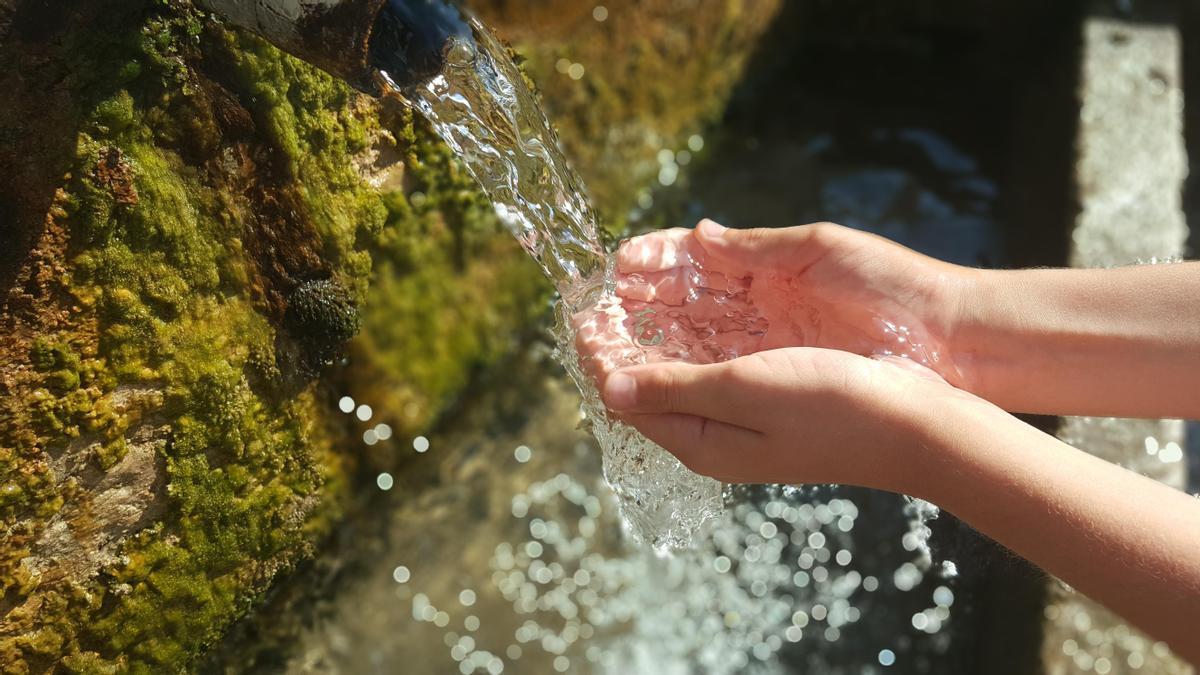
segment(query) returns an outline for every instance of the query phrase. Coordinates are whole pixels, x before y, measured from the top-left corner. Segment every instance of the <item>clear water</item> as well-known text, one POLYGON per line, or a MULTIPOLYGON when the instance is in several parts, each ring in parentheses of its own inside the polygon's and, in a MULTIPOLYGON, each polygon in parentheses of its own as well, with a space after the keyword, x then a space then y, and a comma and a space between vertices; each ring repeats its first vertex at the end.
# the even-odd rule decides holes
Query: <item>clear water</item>
MULTIPOLYGON (((603 451, 605 476, 619 499, 626 530, 660 552, 691 547, 699 530, 724 508, 720 482, 692 473, 668 452, 607 413, 595 387, 593 375, 629 365, 667 361, 713 363, 775 347, 792 345, 770 337, 784 331, 802 335, 814 329, 779 325, 772 334, 767 297, 800 297, 789 290, 796 280, 776 275, 738 277, 707 269, 701 250, 683 245, 670 251, 651 268, 640 267, 637 260, 618 261, 600 242, 597 217, 582 182, 561 151, 555 133, 506 49, 484 26, 471 19, 472 39, 452 35, 444 48, 445 65, 439 73, 419 84, 400 87, 383 71, 381 79, 417 109, 461 159, 491 199, 500 218, 554 284, 561 296, 555 333, 558 357, 583 394, 583 411, 603 451), (658 290, 652 298, 638 295, 649 283, 658 290)), ((862 335, 863 353, 907 358, 934 368, 941 358, 936 346, 894 317, 871 317, 872 334, 862 335)), ((805 306, 774 307, 773 316, 807 315, 814 309, 805 306)))
MULTIPOLYGON (((368 569, 353 574, 357 586, 337 598, 335 614, 314 624, 289 672, 453 672, 730 673, 824 672, 833 673, 929 672, 951 643, 945 627, 959 608, 954 565, 934 564, 926 542, 936 507, 883 493, 840 487, 744 486, 728 489, 689 473, 664 452, 607 417, 587 373, 598 364, 578 362, 576 340, 609 340, 586 350, 618 364, 663 359, 711 362, 759 349, 766 328, 743 279, 722 279, 688 254, 677 259, 671 273, 687 281, 685 294, 642 301, 621 284, 646 274, 621 274, 596 238, 597 224, 578 180, 562 157, 550 128, 503 49, 477 25, 480 47, 451 52, 451 68, 425 86, 402 94, 431 120, 494 198, 506 223, 560 289, 558 355, 579 386, 613 492, 600 485, 595 445, 561 422, 574 414, 576 399, 558 377, 549 380, 554 396, 539 400, 529 381, 504 382, 478 409, 494 411, 497 419, 456 419, 454 429, 412 448, 430 460, 417 465, 442 477, 394 502, 383 543, 367 546, 368 569), (621 530, 665 548, 690 542, 690 548, 665 557, 626 544, 621 530), (524 415, 505 414, 507 396, 524 415)), ((686 224, 707 213, 729 224, 780 225, 753 207, 775 203, 792 223, 818 214, 881 233, 960 262, 976 263, 975 236, 989 231, 994 186, 963 166, 934 167, 951 185, 931 184, 907 162, 861 167, 861 157, 816 178, 806 163, 826 166, 848 139, 792 129, 801 146, 780 145, 772 161, 732 153, 713 177, 668 174, 683 187, 694 178, 686 224), (745 185, 730 171, 747 171, 745 185), (815 195, 794 188, 819 185, 815 195), (792 193, 801 204, 782 204, 792 193)), ((895 143, 923 149, 930 139, 900 129, 870 138, 872 157, 895 143)))
MULTIPOLYGON (((460 158, 491 199, 500 218, 554 284, 561 297, 556 335, 560 359, 583 394, 583 409, 603 450, 605 477, 619 497, 629 534, 661 550, 688 547, 699 528, 722 510, 722 486, 717 481, 691 473, 668 452, 607 414, 592 380, 580 363, 575 348, 576 323, 622 311, 616 291, 614 261, 600 241, 598 219, 580 179, 564 157, 553 129, 506 50, 486 28, 472 20, 475 42, 453 38, 445 49, 446 68, 427 82, 397 91, 423 115, 460 158)), ((651 361, 667 353, 625 333, 625 349, 620 351, 621 365, 651 361)), ((643 332, 659 329, 639 324, 643 332)), ((394 82, 383 72, 385 83, 394 82)), ((680 337, 694 341, 698 335, 680 337)))

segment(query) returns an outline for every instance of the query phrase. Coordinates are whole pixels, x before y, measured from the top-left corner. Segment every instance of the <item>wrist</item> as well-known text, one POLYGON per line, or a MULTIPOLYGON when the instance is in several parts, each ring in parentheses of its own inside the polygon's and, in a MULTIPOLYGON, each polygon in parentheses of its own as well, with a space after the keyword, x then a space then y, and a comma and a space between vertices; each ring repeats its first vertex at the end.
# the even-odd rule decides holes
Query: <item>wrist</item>
POLYGON ((995 400, 998 385, 1012 360, 1010 355, 1021 350, 1014 349, 1014 325, 1012 320, 1014 307, 1013 277, 1011 272, 965 268, 959 268, 955 283, 956 295, 953 301, 954 315, 947 332, 946 345, 954 386, 989 400, 995 400))
MULTIPOLYGON (((971 492, 971 488, 962 484, 972 467, 984 462, 1005 461, 999 457, 987 457, 987 439, 1016 439, 1027 433, 1042 434, 998 406, 970 392, 952 386, 926 371, 924 376, 905 373, 889 378, 896 386, 875 389, 885 397, 874 414, 883 425, 877 444, 882 452, 880 468, 886 472, 887 484, 878 487, 922 498, 949 507, 971 492)), ((886 368, 891 364, 879 363, 886 368)))

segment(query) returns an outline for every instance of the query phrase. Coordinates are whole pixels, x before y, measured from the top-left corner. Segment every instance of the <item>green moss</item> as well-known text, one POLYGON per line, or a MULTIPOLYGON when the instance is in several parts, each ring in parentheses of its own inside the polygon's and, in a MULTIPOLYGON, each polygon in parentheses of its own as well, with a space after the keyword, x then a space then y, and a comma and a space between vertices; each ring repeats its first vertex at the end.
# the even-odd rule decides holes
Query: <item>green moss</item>
POLYGON ((389 113, 388 125, 421 197, 411 202, 403 192, 381 195, 359 175, 357 158, 380 132, 379 110, 363 103, 346 86, 250 37, 205 26, 185 3, 142 0, 116 4, 100 23, 71 31, 63 47, 81 107, 75 161, 60 204, 71 235, 67 284, 78 310, 79 333, 42 337, 28 351, 39 378, 18 422, 5 428, 0 451, 0 512, 13 535, 0 550, 0 575, 8 599, 37 598, 8 617, 25 630, 0 636, 0 662, 25 664, 31 671, 53 663, 73 672, 174 672, 184 668, 252 606, 278 573, 312 551, 346 507, 357 454, 334 451, 347 430, 313 387, 285 391, 288 363, 275 351, 285 337, 298 340, 315 360, 326 365, 363 320, 380 336, 359 340, 357 363, 377 370, 403 391, 421 392, 421 414, 399 426, 420 429, 465 385, 472 371, 510 350, 512 333, 540 308, 547 288, 497 225, 490 207, 448 151, 406 113, 389 113), (126 456, 130 432, 149 419, 171 430, 162 450, 167 482, 165 518, 123 543, 125 562, 84 580, 41 582, 21 566, 46 519, 82 495, 58 487, 40 453, 77 437, 93 449, 89 461, 106 471, 126 456), (230 154, 248 158, 261 190, 295 195, 296 232, 311 231, 325 276, 290 289, 282 315, 262 302, 262 265, 244 245, 248 228, 256 227, 241 168, 226 161, 230 154), (217 106, 243 106, 252 122, 233 134, 216 113, 217 106))

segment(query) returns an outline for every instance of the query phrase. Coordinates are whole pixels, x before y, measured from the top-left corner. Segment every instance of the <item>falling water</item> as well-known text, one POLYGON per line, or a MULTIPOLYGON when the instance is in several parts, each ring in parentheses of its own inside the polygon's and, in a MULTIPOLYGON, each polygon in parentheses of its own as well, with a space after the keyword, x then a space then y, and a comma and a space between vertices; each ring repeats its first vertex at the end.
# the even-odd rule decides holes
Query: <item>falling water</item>
MULTIPOLYGON (((583 394, 583 411, 602 449, 605 476, 618 498, 626 531, 660 551, 691 547, 696 533, 723 510, 722 484, 689 471, 671 454, 607 412, 594 385, 594 376, 628 365, 667 361, 715 363, 776 346, 768 337, 769 323, 755 303, 752 280, 707 269, 703 254, 684 245, 657 260, 652 270, 627 261, 622 270, 600 241, 598 218, 580 179, 564 157, 553 129, 504 46, 478 21, 457 22, 437 14, 439 34, 447 36, 440 50, 441 67, 414 81, 403 69, 414 67, 413 55, 397 52, 391 77, 385 57, 379 77, 381 88, 404 98, 421 113, 462 161, 490 198, 499 217, 553 283, 561 296, 555 333, 558 357, 583 394), (673 291, 640 296, 635 289, 664 279, 673 291)), ((905 357, 932 367, 939 358, 937 351, 903 326, 876 316, 877 332, 870 340, 877 355, 905 357)), ((937 513, 933 506, 918 502, 910 507, 921 515, 915 527, 923 531, 923 518, 937 513)))
MULTIPOLYGON (((387 89, 399 94, 419 111, 460 158, 490 198, 500 218, 554 284, 562 299, 559 305, 560 322, 556 329, 560 358, 584 395, 583 410, 603 449, 606 478, 620 498, 625 525, 632 535, 662 550, 688 546, 699 527, 722 510, 721 483, 690 472, 670 454, 631 428, 608 416, 593 383, 575 353, 575 326, 583 317, 610 316, 623 310, 615 294, 615 263, 600 241, 597 215, 577 174, 566 161, 552 128, 506 49, 485 27, 471 19, 472 39, 453 37, 444 49, 445 68, 419 85, 401 86, 385 71, 381 75, 387 89)), ((651 361, 663 350, 648 350, 644 341, 626 339, 623 364, 651 361)), ((644 323, 638 325, 643 332, 654 328, 644 323)))
MULTIPOLYGON (((686 250, 677 251, 667 274, 677 276, 679 293, 638 296, 628 285, 653 280, 654 272, 619 267, 599 241, 597 219, 580 181, 560 152, 554 133, 506 51, 483 27, 471 21, 443 51, 444 65, 421 85, 383 80, 427 118, 489 194, 502 220, 561 293, 556 354, 584 395, 583 410, 600 445, 610 492, 597 483, 594 446, 560 424, 575 402, 556 377, 551 386, 558 393, 535 410, 530 421, 507 438, 488 421, 482 430, 456 429, 469 437, 441 439, 445 465, 459 467, 455 480, 429 490, 388 519, 397 530, 385 555, 370 554, 376 568, 362 590, 342 600, 338 618, 313 629, 305 661, 327 659, 357 672, 385 672, 399 660, 412 667, 454 660, 461 672, 503 672, 518 663, 529 672, 782 672, 790 667, 837 674, 916 666, 921 655, 946 652, 955 574, 953 563, 933 564, 926 542, 937 507, 913 500, 901 511, 892 495, 833 487, 760 486, 729 488, 685 470, 671 455, 607 415, 590 374, 626 364, 672 359, 709 364, 763 348, 768 323, 751 302, 748 279, 724 278, 686 250), (667 558, 622 543, 621 529, 659 549, 690 548, 667 558), (491 504, 481 512, 463 503, 465 492, 491 504), (411 620, 426 626, 395 631, 411 612, 411 620), (485 470, 466 458, 486 455, 485 470), (520 443, 506 462, 503 445, 520 443)), ((880 195, 879 181, 853 174, 828 182, 819 206, 850 223, 864 212, 863 195, 880 195)), ((881 336, 910 346, 904 355, 919 361, 937 358, 893 327, 880 325, 881 336)), ((430 451, 430 440, 420 436, 412 444, 417 453, 430 451)), ((392 475, 380 474, 378 490, 392 489, 392 475)), ((358 411, 347 397, 341 410, 358 411)))

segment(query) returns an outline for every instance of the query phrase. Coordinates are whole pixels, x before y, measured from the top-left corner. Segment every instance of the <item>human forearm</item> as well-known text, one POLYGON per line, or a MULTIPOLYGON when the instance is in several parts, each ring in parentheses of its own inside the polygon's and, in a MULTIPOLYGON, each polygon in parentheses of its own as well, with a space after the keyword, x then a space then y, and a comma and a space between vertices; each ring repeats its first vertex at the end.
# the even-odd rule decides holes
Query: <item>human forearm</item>
POLYGON ((1097 270, 971 271, 961 300, 962 308, 950 347, 965 388, 1007 410, 1032 413, 1148 417, 1200 418, 1200 396, 1194 395, 1200 376, 1200 262, 1097 270))
POLYGON ((1200 624, 1200 500, 1070 447, 983 402, 964 398, 938 407, 938 419, 930 421, 921 433, 926 450, 921 468, 926 477, 915 488, 916 493, 933 500, 968 523, 1170 645, 1178 654, 1200 663, 1200 644, 1194 641, 1194 628, 1200 624))

